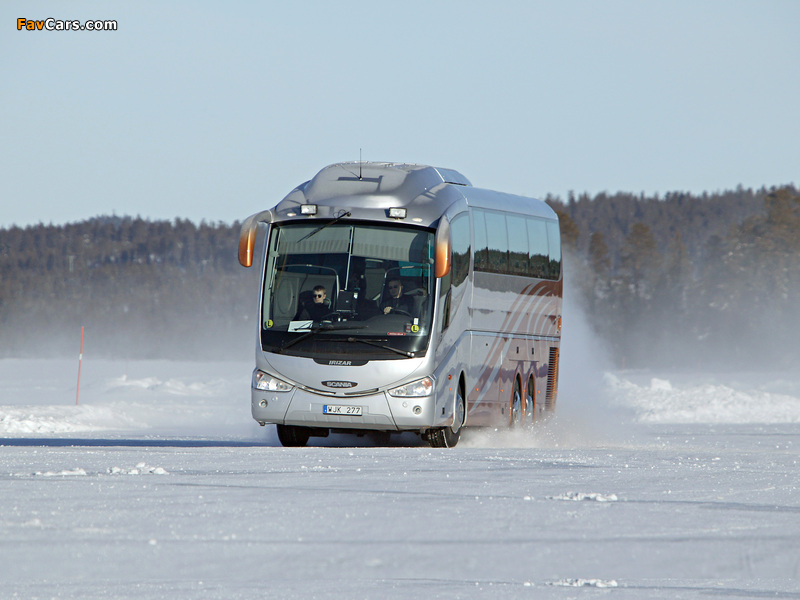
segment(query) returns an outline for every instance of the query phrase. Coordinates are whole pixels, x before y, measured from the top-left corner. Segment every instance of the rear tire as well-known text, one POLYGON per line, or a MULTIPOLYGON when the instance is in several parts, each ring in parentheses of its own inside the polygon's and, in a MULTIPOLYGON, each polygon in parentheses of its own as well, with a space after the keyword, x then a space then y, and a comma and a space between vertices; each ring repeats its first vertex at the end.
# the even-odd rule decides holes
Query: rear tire
POLYGON ((285 447, 303 447, 307 445, 310 435, 307 429, 302 427, 278 424, 277 429, 278 437, 281 443, 285 447))
POLYGON ((516 378, 514 384, 513 392, 511 397, 510 416, 510 427, 513 429, 521 427, 523 423, 523 414, 524 408, 522 402, 522 393, 519 378, 516 378))
POLYGON ((529 377, 525 395, 526 403, 526 421, 530 426, 536 421, 536 412, 538 408, 535 403, 535 390, 533 377, 529 377))
POLYGON ((454 423, 450 426, 429 432, 428 437, 429 444, 434 448, 452 448, 456 446, 460 438, 461 431, 465 418, 465 404, 460 385, 455 396, 455 406, 454 423))

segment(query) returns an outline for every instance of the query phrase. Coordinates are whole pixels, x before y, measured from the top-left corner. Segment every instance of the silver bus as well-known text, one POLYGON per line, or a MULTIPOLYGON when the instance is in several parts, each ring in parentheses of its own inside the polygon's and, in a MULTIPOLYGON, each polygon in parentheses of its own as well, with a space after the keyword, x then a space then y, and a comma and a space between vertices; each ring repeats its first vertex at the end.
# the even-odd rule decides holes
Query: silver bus
POLYGON ((465 426, 523 426, 556 407, 563 281, 558 218, 543 201, 475 188, 457 171, 413 164, 355 162, 330 165, 287 195, 275 207, 250 216, 242 225, 238 259, 244 267, 252 266, 259 226, 265 229, 255 367, 252 378, 251 411, 258 424, 274 423, 283 446, 306 446, 310 437, 327 436, 331 432, 369 433, 386 442, 392 432, 417 432, 434 447, 455 447, 465 426))

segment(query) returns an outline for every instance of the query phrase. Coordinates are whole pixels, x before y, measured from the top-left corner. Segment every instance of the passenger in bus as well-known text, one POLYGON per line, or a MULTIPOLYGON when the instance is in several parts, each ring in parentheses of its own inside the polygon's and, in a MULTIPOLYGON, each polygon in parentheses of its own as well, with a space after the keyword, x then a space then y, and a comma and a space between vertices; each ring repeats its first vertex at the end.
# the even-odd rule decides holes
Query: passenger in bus
POLYGON ((318 285, 313 288, 312 295, 312 302, 305 304, 297 314, 295 320, 305 320, 320 321, 330 313, 330 301, 327 297, 327 292, 325 286, 318 285))
POLYGON ((396 277, 392 277, 387 282, 386 289, 388 294, 384 301, 379 305, 384 315, 392 312, 401 311, 413 317, 414 303, 412 299, 403 295, 403 288, 402 281, 396 277))
POLYGON ((350 275, 346 289, 357 292, 356 311, 358 320, 366 320, 377 315, 381 314, 376 301, 367 297, 366 266, 366 259, 363 257, 353 256, 351 260, 350 275))
POLYGON ((348 284, 346 289, 360 292, 359 297, 363 296, 366 289, 365 273, 366 269, 366 258, 352 255, 351 259, 348 284))

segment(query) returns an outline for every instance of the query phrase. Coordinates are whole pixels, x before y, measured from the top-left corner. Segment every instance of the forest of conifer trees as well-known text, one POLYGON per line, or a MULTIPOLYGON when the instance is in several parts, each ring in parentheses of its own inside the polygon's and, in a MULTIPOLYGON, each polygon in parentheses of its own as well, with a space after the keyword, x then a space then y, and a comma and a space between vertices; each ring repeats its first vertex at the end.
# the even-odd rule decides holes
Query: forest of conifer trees
POLYGON ((61 226, 45 225, 0 230, 0 325, 4 356, 61 354, 76 349, 76 336, 85 325, 87 333, 87 349, 106 356, 127 357, 199 356, 204 358, 248 354, 253 347, 240 348, 245 330, 254 341, 256 335, 247 322, 255 313, 257 283, 254 272, 240 267, 236 258, 239 224, 196 224, 185 220, 152 222, 130 217, 103 217, 61 226))
POLYGON ((657 365, 678 367, 706 364, 738 370, 754 367, 785 366, 795 361, 800 345, 800 197, 794 187, 767 190, 743 190, 707 195, 668 194, 664 199, 624 195, 572 198, 566 203, 550 201, 560 215, 571 289, 616 366, 640 367, 657 365))
MULTIPOLYGON (((699 196, 671 193, 662 198, 619 194, 547 199, 561 218, 568 300, 584 312, 611 364, 633 368, 658 366, 679 367, 710 365, 741 369, 769 366, 785 367, 798 356, 800 332, 800 193, 791 187, 755 190, 743 189, 699 196)), ((249 357, 255 342, 254 320, 258 286, 256 270, 240 268, 236 258, 239 224, 152 221, 128 217, 98 217, 77 224, 0 228, 0 356, 49 356, 75 352, 82 325, 87 329, 87 352, 116 357, 249 357)))

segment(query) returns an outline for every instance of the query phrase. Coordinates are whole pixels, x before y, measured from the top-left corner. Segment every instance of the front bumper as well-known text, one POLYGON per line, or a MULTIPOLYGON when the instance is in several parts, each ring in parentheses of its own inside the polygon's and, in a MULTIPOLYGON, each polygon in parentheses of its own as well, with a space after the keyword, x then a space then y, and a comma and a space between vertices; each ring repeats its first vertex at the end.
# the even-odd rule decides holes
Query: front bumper
POLYGON ((424 431, 434 425, 434 395, 422 397, 393 397, 384 392, 360 396, 321 395, 298 387, 288 392, 279 392, 251 389, 251 410, 253 418, 261 424, 270 423, 318 428, 341 429, 355 429, 397 431, 424 431), (323 414, 323 405, 361 406, 361 416, 331 415, 323 414))

